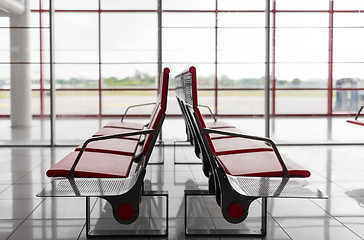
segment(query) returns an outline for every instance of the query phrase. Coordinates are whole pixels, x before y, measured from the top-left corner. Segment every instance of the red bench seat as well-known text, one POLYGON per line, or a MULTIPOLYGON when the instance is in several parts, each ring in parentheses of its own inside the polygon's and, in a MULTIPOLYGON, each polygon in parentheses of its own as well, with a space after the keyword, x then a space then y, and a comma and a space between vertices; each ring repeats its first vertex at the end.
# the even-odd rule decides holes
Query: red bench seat
MULTIPOLYGON (((217 139, 230 138, 234 138, 234 136, 225 135, 221 134, 212 133, 210 134, 209 135, 212 140, 217 139)), ((239 133, 244 133, 241 130, 235 127, 225 127, 216 129, 217 130, 232 132, 239 133)))
POLYGON ((225 138, 221 139, 218 139, 212 140, 212 142, 214 154, 218 155, 235 154, 249 152, 274 151, 273 150, 270 146, 269 146, 262 142, 241 138, 225 138))
POLYGON ((127 129, 138 130, 142 130, 145 126, 145 124, 132 122, 113 121, 110 122, 103 127, 106 128, 118 128, 127 129))
MULTIPOLYGON (((139 142, 128 139, 109 139, 105 140, 97 141, 89 143, 85 149, 85 151, 92 152, 98 152, 114 154, 119 154, 123 155, 134 156, 136 149, 138 145, 138 143, 139 142)), ((80 151, 82 147, 83 143, 74 150, 76 151, 80 151)))
MULTIPOLYGON (((113 178, 117 177, 124 178, 129 175, 130 168, 133 161, 133 156, 102 153, 92 152, 84 152, 81 157, 79 162, 76 167, 74 173, 75 177, 105 178, 113 178)), ((62 177, 67 176, 79 152, 71 152, 59 162, 50 169, 46 173, 48 177, 62 177)))
POLYGON ((207 128, 216 129, 230 127, 234 127, 233 125, 227 122, 223 121, 215 121, 213 122, 205 122, 207 128))
MULTIPOLYGON (((244 153, 229 155, 223 155, 217 156, 223 166, 228 174, 235 176, 267 177, 283 177, 283 171, 281 166, 274 152, 270 151, 262 151, 264 152, 244 153)), ((310 172, 292 161, 284 158, 284 161, 289 172, 292 177, 310 177, 310 172)))
MULTIPOLYGON (((136 131, 134 130, 129 129, 113 128, 101 128, 103 129, 99 129, 93 136, 93 137, 104 136, 108 135, 121 134, 136 131)), ((132 136, 124 137, 125 139, 129 139, 138 141, 140 139, 140 135, 136 135, 132 136)))

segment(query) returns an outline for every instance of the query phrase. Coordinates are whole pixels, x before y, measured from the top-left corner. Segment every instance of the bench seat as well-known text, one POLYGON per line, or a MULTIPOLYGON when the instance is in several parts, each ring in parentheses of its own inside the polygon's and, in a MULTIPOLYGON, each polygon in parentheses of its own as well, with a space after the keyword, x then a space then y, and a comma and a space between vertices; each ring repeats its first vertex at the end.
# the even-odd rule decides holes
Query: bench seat
POLYGON ((348 123, 351 123, 359 125, 364 126, 364 122, 363 121, 355 120, 347 120, 348 123))
MULTIPOLYGON (((217 156, 221 163, 225 169, 226 173, 235 176, 265 177, 283 177, 283 171, 281 166, 274 152, 270 151, 262 151, 264 152, 245 153, 225 155, 221 155, 217 156)), ((291 177, 310 177, 310 172, 287 158, 283 158, 291 177)))
MULTIPOLYGON (((89 143, 85 149, 85 151, 90 152, 97 152, 113 154, 119 154, 123 155, 134 156, 136 149, 138 145, 138 141, 134 141, 129 139, 106 139, 108 140, 103 140, 89 143)), ((75 150, 76 151, 80 151, 83 145, 84 144, 80 144, 75 150)))
MULTIPOLYGON (((212 133, 210 134, 209 135, 212 140, 217 139, 230 138, 234 138, 234 136, 225 135, 221 134, 212 133)), ((218 130, 232 132, 238 133, 242 133, 244 132, 239 129, 235 127, 224 127, 222 128, 218 128, 218 130)))
MULTIPOLYGON (((103 136, 117 134, 121 134, 136 131, 134 130, 129 129, 113 128, 101 128, 93 135, 91 136, 94 137, 103 136)), ((124 139, 129 139, 137 141, 139 141, 140 137, 140 135, 134 135, 136 136, 132 136, 124 137, 124 139)))
POLYGON ((234 127, 233 125, 227 122, 223 121, 216 121, 212 122, 205 122, 207 128, 217 129, 222 128, 230 127, 234 127))
POLYGON ((213 149, 211 150, 214 150, 214 154, 219 155, 235 154, 249 152, 274 151, 273 150, 270 146, 269 146, 262 142, 260 142, 248 139, 240 138, 225 138, 221 139, 218 139, 212 140, 213 149))
MULTIPOLYGON (((75 177, 105 178, 124 178, 128 176, 133 160, 133 156, 112 154, 105 153, 89 152, 84 152, 81 157, 79 162, 75 169, 74 173, 75 177)), ((46 173, 48 177, 66 177, 74 162, 79 152, 71 152, 59 162, 50 169, 46 173)))
POLYGON ((112 121, 105 125, 104 128, 120 128, 125 129, 138 130, 142 130, 145 126, 145 124, 132 122, 123 122, 119 120, 120 121, 112 121))

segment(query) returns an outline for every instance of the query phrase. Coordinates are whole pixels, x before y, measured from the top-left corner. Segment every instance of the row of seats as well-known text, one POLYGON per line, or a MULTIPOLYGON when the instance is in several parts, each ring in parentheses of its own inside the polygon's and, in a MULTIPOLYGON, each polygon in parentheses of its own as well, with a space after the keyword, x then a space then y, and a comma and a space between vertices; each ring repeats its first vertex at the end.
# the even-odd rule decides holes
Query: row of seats
MULTIPOLYGON (((192 67, 175 77, 175 85, 176 95, 185 123, 188 138, 195 148, 195 153, 202 161, 203 171, 208 180, 209 187, 208 194, 214 195, 225 219, 232 223, 242 222, 247 216, 251 202, 261 197, 279 197, 284 191, 286 185, 292 181, 286 180, 295 177, 304 178, 310 176, 310 172, 288 159, 281 157, 273 141, 265 138, 249 136, 228 122, 218 121, 206 122, 200 112, 198 103, 196 69, 192 67), (265 191, 251 194, 248 189, 254 190, 253 183, 265 191), (278 177, 278 183, 271 187, 273 181, 267 178, 278 177)), ((97 196, 105 199, 112 205, 114 217, 119 223, 126 224, 132 223, 138 218, 140 199, 144 192, 143 183, 149 159, 164 120, 167 104, 169 69, 165 68, 160 77, 158 96, 148 124, 141 124, 122 120, 110 122, 100 129, 82 144, 47 171, 47 176, 52 177, 54 182, 50 191, 43 190, 39 196, 84 196, 89 210, 89 196, 97 196), (113 191, 106 192, 104 187, 105 179, 116 179, 121 187, 113 191), (72 194, 62 192, 59 186, 69 184, 73 192, 72 194), (92 178, 98 181, 81 181, 92 178), (83 186, 89 184, 93 191, 83 186), (64 182, 56 183, 59 178, 64 182)), ((89 213, 86 213, 87 226, 89 226, 89 213)), ((299 185, 304 191, 307 183, 299 185)), ((167 235, 168 227, 168 222, 165 230, 167 235)), ((263 212, 265 221, 267 214, 263 212)), ((292 195, 286 193, 285 197, 292 195)), ((293 188, 298 186, 296 182, 293 188)))
MULTIPOLYGON (((307 197, 306 183, 292 179, 302 179, 310 176, 310 172, 292 161, 281 156, 274 142, 270 139, 247 135, 241 130, 233 126, 229 123, 217 121, 206 123, 199 109, 198 100, 196 68, 191 67, 174 78, 177 99, 184 119, 188 138, 195 148, 196 155, 201 159, 204 172, 209 184, 208 194, 214 195, 224 217, 229 223, 239 223, 247 219, 250 203, 263 196, 262 217, 262 227, 259 236, 264 236, 266 231, 266 197, 279 197, 283 195, 287 197, 307 197), (293 195, 291 190, 297 191, 293 195)), ((325 197, 321 192, 310 192, 310 197, 315 198, 325 197)), ((197 195, 190 190, 189 195, 197 195)), ((186 227, 186 234, 190 231, 186 227)))

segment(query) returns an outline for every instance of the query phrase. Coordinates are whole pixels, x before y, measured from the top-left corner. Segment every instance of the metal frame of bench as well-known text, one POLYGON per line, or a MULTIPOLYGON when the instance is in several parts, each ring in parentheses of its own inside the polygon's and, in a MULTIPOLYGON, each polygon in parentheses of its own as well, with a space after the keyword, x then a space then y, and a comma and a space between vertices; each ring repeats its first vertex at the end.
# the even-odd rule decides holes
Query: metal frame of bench
MULTIPOLYGON (((148 129, 137 131, 132 131, 125 133, 94 137, 85 141, 70 169, 69 174, 65 177, 54 177, 50 185, 37 195, 39 197, 86 197, 86 233, 87 237, 126 236, 168 236, 168 193, 165 191, 144 191, 144 178, 146 173, 146 169, 152 152, 166 115, 165 110, 161 115, 159 121, 154 129, 148 129), (92 142, 110 139, 126 137, 136 135, 152 135, 151 139, 144 154, 142 152, 133 157, 133 162, 127 178, 87 178, 75 177, 75 170, 88 144, 92 142), (90 229, 90 197, 98 197, 104 199, 112 205, 114 219, 121 224, 130 224, 135 222, 139 215, 139 205, 142 196, 160 196, 166 198, 166 220, 165 229, 157 230, 98 230, 90 229)), ((169 69, 164 69, 164 74, 169 74, 169 69)), ((167 92, 168 90, 168 82, 167 84, 167 92)))
POLYGON ((266 235, 267 231, 267 198, 326 198, 326 195, 303 179, 293 178, 291 177, 283 160, 274 142, 270 139, 238 133, 224 131, 216 129, 203 128, 198 115, 193 108, 193 88, 192 84, 197 84, 191 75, 196 73, 194 67, 193 67, 176 76, 177 88, 176 94, 183 104, 183 108, 182 113, 187 115, 184 118, 197 141, 193 142, 199 144, 200 154, 200 158, 205 166, 204 173, 209 179, 209 189, 205 191, 197 190, 185 190, 185 235, 225 235, 256 236, 261 237, 266 235), (254 141, 261 141, 269 143, 275 153, 283 171, 283 177, 255 177, 233 176, 226 173, 224 168, 218 158, 212 151, 206 136, 206 134, 214 133, 241 138, 245 138, 254 141), (243 221, 247 218, 250 204, 257 199, 262 198, 261 229, 192 229, 188 228, 187 209, 187 200, 190 195, 198 196, 209 195, 215 196, 224 218, 231 223, 239 223, 243 221), (238 215, 232 215, 228 213, 237 209, 239 213, 238 215), (184 83, 178 83, 178 77, 184 80, 184 83), (181 93, 181 88, 185 91, 181 93))

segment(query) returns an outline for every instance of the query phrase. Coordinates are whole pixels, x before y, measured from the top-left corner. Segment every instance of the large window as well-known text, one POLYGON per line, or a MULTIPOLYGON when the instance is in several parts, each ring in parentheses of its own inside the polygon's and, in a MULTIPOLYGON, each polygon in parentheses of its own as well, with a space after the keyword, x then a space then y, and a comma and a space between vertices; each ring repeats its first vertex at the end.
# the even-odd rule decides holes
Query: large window
MULTIPOLYGON (((57 120, 63 120, 78 117, 87 118, 120 116, 129 104, 154 101, 158 82, 157 77, 161 67, 171 67, 171 77, 192 65, 197 68, 200 102, 211 106, 215 114, 223 116, 262 116, 264 111, 265 39, 265 0, 76 0, 54 0, 54 33, 55 105, 57 120)), ((364 60, 362 40, 364 36, 364 3, 360 0, 271 0, 271 112, 273 116, 336 116, 354 113, 364 101, 364 60)), ((32 112, 34 118, 48 117, 50 113, 50 81, 49 0, 30 0, 31 14, 30 26, 12 26, 8 17, 0 16, 0 116, 8 119, 10 115, 10 80, 11 66, 15 64, 31 64, 32 112), (18 63, 10 59, 10 34, 17 31, 30 31, 31 61, 18 63)), ((135 116, 147 116, 149 108, 131 114, 135 116)), ((179 115, 179 109, 170 107, 167 113, 171 115, 179 115)), ((80 128, 87 126, 83 123, 78 123, 80 128)), ((176 106, 171 99, 171 106, 176 106)))

